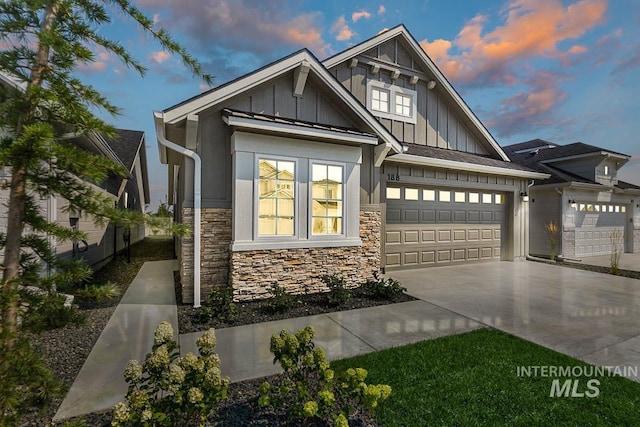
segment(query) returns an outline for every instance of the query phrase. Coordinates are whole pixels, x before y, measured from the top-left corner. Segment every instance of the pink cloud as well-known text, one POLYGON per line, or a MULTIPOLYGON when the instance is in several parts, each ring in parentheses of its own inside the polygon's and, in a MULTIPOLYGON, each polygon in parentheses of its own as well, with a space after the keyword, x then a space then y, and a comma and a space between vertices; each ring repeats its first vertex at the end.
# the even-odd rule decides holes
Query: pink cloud
POLYGON ((167 51, 161 50, 163 51, 159 51, 153 52, 148 56, 149 60, 157 64, 161 64, 166 61, 171 57, 170 53, 167 51))
POLYGON ((361 10, 359 11, 353 12, 351 17, 353 22, 357 22, 358 20, 362 18, 367 19, 371 18, 371 13, 365 10, 361 10))
POLYGON ((379 16, 383 15, 386 11, 386 9, 384 5, 380 5, 377 11, 377 13, 379 16))
POLYGON ((330 31, 332 34, 336 34, 336 40, 343 41, 350 40, 355 34, 349 27, 344 16, 340 16, 331 26, 330 31))
POLYGON ((488 32, 484 31, 488 20, 486 16, 478 15, 470 20, 461 30, 455 40, 450 41, 448 46, 445 40, 428 41, 423 39, 421 45, 450 79, 460 82, 485 84, 490 82, 499 83, 513 82, 513 73, 510 66, 524 59, 528 59, 538 56, 551 57, 558 54, 558 44, 562 41, 579 38, 592 28, 603 22, 607 6, 607 0, 580 0, 566 7, 558 0, 513 0, 501 11, 506 23, 488 32), (460 53, 452 53, 452 47, 460 53))

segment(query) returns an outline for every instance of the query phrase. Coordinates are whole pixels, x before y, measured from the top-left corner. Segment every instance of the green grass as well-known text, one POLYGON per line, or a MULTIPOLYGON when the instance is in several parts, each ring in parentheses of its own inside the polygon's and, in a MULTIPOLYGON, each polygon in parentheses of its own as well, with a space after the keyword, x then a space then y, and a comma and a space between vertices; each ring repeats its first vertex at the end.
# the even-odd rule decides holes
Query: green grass
MULTIPOLYGON (((620 377, 594 377, 600 381, 599 396, 593 398, 549 397, 553 378, 545 377, 517 377, 517 366, 590 366, 585 363, 529 342, 495 330, 482 329, 473 332, 427 341, 343 360, 331 363, 333 368, 362 367, 370 371, 366 383, 384 383, 392 386, 392 396, 376 411, 376 418, 381 426, 595 426, 603 425, 631 426, 640 424, 640 384, 620 377)), ((587 377, 580 377, 580 391, 585 392, 587 377)))

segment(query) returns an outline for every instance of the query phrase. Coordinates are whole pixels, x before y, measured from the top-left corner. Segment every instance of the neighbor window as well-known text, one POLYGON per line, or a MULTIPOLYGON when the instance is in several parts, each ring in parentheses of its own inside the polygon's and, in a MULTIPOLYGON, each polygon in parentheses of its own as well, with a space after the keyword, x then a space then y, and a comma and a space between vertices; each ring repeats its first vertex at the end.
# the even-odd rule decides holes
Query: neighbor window
POLYGON ((316 235, 331 234, 342 234, 343 204, 343 166, 320 164, 312 164, 312 234, 316 235))
POLYGON ((294 223, 295 213, 295 162, 269 159, 259 159, 259 196, 258 219, 258 234, 262 236, 289 235, 294 235, 295 231, 294 223))
POLYGON ((609 166, 605 165, 604 168, 604 175, 607 176, 609 175, 610 169, 609 171, 609 166))
POLYGON ((383 112, 389 112, 389 97, 390 93, 386 90, 378 88, 372 88, 371 95, 371 106, 372 110, 383 112))

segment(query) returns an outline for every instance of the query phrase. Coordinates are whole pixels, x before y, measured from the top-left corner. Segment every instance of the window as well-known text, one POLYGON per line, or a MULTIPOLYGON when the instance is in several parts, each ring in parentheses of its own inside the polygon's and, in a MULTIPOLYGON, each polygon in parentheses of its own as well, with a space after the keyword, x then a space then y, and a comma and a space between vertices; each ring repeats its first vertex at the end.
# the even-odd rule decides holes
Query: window
POLYGON ((400 199, 400 188, 387 188, 386 191, 386 198, 389 199, 400 199))
POLYGON ((607 176, 608 176, 610 172, 609 167, 610 166, 605 165, 604 168, 604 175, 607 176))
POLYGON ((419 194, 418 189, 406 188, 405 191, 405 200, 419 200, 419 194))
POLYGON ((423 200, 426 201, 435 201, 436 195, 435 190, 432 190, 427 189, 423 190, 423 200))
POLYGON ((450 202, 451 198, 450 193, 450 191, 439 190, 439 201, 444 202, 450 202))
POLYGON ((412 97, 402 94, 396 94, 395 99, 395 114, 407 117, 411 117, 412 113, 412 97))
POLYGON ((492 202, 492 194, 487 193, 483 193, 482 196, 482 203, 489 204, 493 203, 492 202))
POLYGON ((343 166, 321 164, 312 164, 312 235, 337 234, 342 234, 343 204, 343 166))
POLYGON ((501 194, 495 194, 495 204, 503 204, 504 202, 504 196, 501 194))
POLYGON ((262 236, 291 235, 295 234, 294 220, 295 216, 295 162, 267 159, 259 159, 259 196, 258 219, 258 234, 262 236))
POLYGON ((479 203, 479 193, 469 193, 469 203, 479 203))
POLYGON ((624 213, 626 212, 626 208, 625 206, 621 206, 621 212, 624 213))
POLYGON ((367 106, 376 116, 409 123, 416 124, 416 108, 417 92, 413 90, 374 80, 370 80, 367 84, 367 106))
POLYGON ((466 193, 464 192, 457 192, 457 190, 454 194, 454 201, 457 203, 464 203, 466 200, 466 193))
POLYGON ((390 93, 386 90, 378 88, 372 88, 371 95, 371 109, 376 111, 385 112, 389 112, 389 97, 390 93))

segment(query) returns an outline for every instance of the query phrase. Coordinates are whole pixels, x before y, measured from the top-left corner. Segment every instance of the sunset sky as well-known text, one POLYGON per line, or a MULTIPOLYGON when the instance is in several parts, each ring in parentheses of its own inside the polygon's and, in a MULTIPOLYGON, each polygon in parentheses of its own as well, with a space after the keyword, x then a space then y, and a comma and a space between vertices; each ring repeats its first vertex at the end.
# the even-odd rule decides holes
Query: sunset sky
MULTIPOLYGON (((224 0, 134 0, 138 6, 185 45, 215 78, 214 87, 304 47, 308 48, 321 60, 376 35, 381 30, 403 23, 438 66, 501 145, 539 138, 563 144, 579 141, 632 155, 632 159, 621 171, 621 179, 640 184, 640 0, 525 0, 503 1, 469 0, 380 1, 224 0)), ((116 20, 102 30, 103 34, 120 41, 150 69, 143 80, 102 51, 98 52, 95 63, 81 70, 82 76, 122 108, 122 116, 109 121, 119 127, 146 131, 151 191, 151 210, 155 209, 166 193, 166 167, 159 164, 151 111, 165 109, 208 88, 188 74, 180 64, 127 22, 116 20)))

